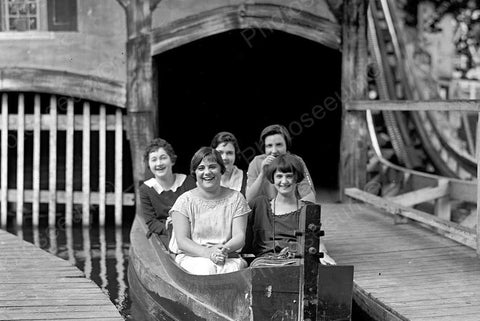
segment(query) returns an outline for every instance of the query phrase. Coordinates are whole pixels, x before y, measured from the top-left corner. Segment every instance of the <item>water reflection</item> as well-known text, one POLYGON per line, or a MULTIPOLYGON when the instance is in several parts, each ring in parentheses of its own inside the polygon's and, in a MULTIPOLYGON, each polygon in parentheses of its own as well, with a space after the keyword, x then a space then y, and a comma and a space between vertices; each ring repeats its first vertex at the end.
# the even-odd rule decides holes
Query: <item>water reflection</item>
POLYGON ((68 227, 54 228, 46 226, 35 228, 25 226, 21 229, 7 228, 9 232, 69 262, 83 271, 86 277, 95 282, 110 298, 125 318, 133 321, 130 315, 131 302, 128 293, 127 271, 129 243, 129 227, 122 228, 108 227, 68 227))

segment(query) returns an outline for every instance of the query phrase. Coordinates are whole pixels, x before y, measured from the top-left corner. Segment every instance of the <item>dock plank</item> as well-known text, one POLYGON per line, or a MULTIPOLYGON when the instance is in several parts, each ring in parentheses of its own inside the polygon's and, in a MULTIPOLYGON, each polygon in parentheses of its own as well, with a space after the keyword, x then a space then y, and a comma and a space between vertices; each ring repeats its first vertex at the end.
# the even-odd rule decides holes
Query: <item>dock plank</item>
POLYGON ((480 310, 480 262, 474 250, 435 233, 430 230, 412 222, 404 224, 394 224, 392 217, 384 214, 382 211, 366 205, 356 204, 322 204, 322 223, 326 235, 322 239, 325 243, 329 253, 340 264, 354 265, 354 297, 360 307, 377 320, 399 321, 409 320, 414 321, 479 320, 480 310))
POLYGON ((0 230, 0 320, 110 320, 123 321, 121 315, 105 293, 92 281, 87 279, 84 273, 70 263, 34 246, 3 230, 0 230))

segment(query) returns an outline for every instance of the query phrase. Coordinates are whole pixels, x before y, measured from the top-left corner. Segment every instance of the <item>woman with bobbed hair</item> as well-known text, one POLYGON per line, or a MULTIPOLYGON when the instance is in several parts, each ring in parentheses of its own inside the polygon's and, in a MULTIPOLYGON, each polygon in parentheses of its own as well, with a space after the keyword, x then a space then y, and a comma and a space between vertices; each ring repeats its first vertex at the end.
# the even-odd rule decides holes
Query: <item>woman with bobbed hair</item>
MULTIPOLYGON (((312 203, 308 201, 300 200, 298 190, 298 183, 304 179, 304 170, 302 162, 296 157, 290 154, 280 154, 265 168, 265 178, 272 184, 276 191, 276 195, 272 198, 262 195, 257 197, 252 204, 251 220, 253 236, 252 247, 252 252, 257 256, 266 256, 275 255, 281 253, 293 253, 297 251, 297 246, 295 232, 299 227, 299 218, 302 207, 312 203)), ((327 264, 335 264, 334 260, 326 254, 326 250, 322 242, 321 244, 321 250, 325 255, 321 262, 327 264)))
POLYGON ((221 186, 227 187, 241 192, 245 197, 247 178, 246 172, 238 168, 235 164, 236 157, 240 152, 238 141, 234 135, 229 132, 223 131, 216 134, 213 139, 210 146, 219 152, 225 165, 226 170, 221 179, 221 186))
POLYGON ((177 200, 170 211, 172 219, 177 249, 170 249, 177 253, 176 262, 187 271, 193 274, 206 275, 232 272, 244 268, 247 264, 238 254, 244 245, 247 220, 250 209, 244 197, 240 192, 221 186, 221 177, 226 170, 220 153, 210 147, 202 147, 196 152, 191 161, 190 170, 197 182, 197 187, 181 195, 177 200))
POLYGON ((139 194, 144 217, 148 228, 147 237, 150 237, 152 233, 167 235, 166 226, 169 211, 179 195, 195 187, 195 182, 192 176, 183 174, 173 173, 172 167, 174 166, 177 158, 172 146, 165 140, 160 138, 155 138, 147 145, 144 155, 144 160, 154 177, 145 181, 139 188, 139 194))

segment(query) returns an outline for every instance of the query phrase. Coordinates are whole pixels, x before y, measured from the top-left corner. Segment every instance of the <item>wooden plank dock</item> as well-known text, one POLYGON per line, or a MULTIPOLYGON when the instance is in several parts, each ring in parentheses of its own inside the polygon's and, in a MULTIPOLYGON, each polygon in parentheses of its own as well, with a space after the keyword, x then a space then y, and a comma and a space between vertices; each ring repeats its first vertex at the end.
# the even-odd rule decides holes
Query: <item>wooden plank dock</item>
POLYGON ((120 321, 124 320, 108 297, 93 281, 86 279, 84 274, 77 268, 66 261, 36 247, 3 230, 0 230, 0 320, 116 320, 120 321))
POLYGON ((393 217, 385 214, 380 210, 361 204, 323 204, 322 209, 322 227, 326 234, 323 239, 331 256, 340 264, 354 264, 354 299, 360 307, 376 320, 389 321, 405 320, 420 321, 467 321, 480 320, 480 260, 477 256, 475 250, 439 235, 415 223, 394 224, 393 217))

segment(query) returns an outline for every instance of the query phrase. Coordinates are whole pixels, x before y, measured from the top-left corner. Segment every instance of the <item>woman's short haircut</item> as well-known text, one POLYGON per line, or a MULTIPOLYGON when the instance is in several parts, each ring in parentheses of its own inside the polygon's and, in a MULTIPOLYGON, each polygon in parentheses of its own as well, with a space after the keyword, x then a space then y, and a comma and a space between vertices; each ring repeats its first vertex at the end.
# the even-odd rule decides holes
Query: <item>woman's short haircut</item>
POLYGON ((190 166, 190 172, 193 177, 196 178, 195 171, 202 161, 203 160, 205 159, 218 163, 221 169, 221 174, 223 175, 225 173, 226 169, 220 153, 213 148, 211 147, 201 147, 194 155, 192 158, 190 166))
POLYGON ((266 171, 266 177, 270 183, 274 184, 274 176, 277 171, 284 173, 288 173, 292 172, 296 179, 296 183, 300 182, 305 178, 304 169, 303 165, 299 158, 291 154, 283 154, 278 156, 267 166, 266 171))
POLYGON ((161 138, 155 138, 148 144, 145 150, 144 155, 144 161, 148 164, 149 157, 150 153, 154 152, 161 148, 163 148, 170 158, 173 164, 174 163, 176 162, 177 156, 174 151, 173 147, 165 140, 161 138))
POLYGON ((230 143, 232 144, 235 150, 235 153, 238 154, 240 153, 240 149, 238 144, 238 140, 236 138, 232 133, 224 131, 217 133, 212 140, 212 141, 210 146, 215 149, 221 144, 225 144, 230 143))
POLYGON ((283 136, 285 140, 287 149, 288 150, 290 149, 292 141, 292 139, 288 131, 285 126, 279 124, 275 124, 266 127, 263 129, 260 135, 260 141, 263 151, 265 150, 265 140, 267 136, 271 136, 277 134, 279 134, 283 136))

